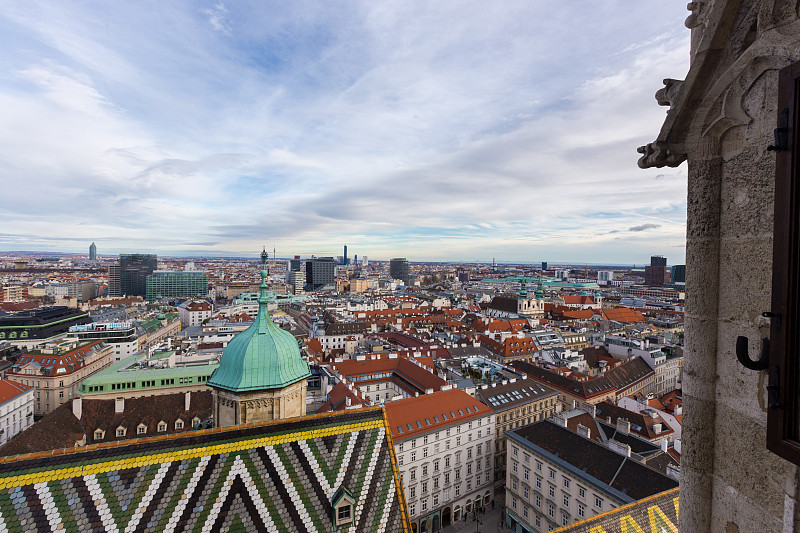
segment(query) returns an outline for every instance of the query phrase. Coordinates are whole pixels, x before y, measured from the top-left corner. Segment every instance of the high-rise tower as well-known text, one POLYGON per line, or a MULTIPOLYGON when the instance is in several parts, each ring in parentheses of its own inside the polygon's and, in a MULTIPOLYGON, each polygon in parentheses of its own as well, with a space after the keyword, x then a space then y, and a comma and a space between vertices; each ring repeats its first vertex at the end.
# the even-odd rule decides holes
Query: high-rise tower
POLYGON ((405 285, 409 285, 409 275, 408 262, 406 258, 393 258, 390 262, 390 275, 392 279, 401 280, 403 281, 405 285))
POLYGON ((151 275, 157 267, 157 256, 149 254, 121 254, 119 262, 120 268, 120 295, 125 296, 146 296, 147 286, 147 276, 151 275))
POLYGON ((96 252, 97 248, 94 242, 90 245, 89 250, 89 260, 91 261, 95 261, 96 259, 96 252))

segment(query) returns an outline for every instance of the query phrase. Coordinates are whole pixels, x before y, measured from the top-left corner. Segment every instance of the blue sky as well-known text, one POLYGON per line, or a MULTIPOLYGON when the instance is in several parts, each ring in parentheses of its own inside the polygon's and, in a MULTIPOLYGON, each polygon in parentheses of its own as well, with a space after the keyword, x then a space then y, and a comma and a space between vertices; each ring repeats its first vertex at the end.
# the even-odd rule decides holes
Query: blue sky
POLYGON ((686 168, 638 170, 636 148, 655 139, 666 112, 652 97, 667 77, 682 78, 689 67, 685 4, 650 1, 495 2, 445 1, 260 2, 0 2, 0 108, 0 179, 2 183, 0 250, 85 251, 93 240, 101 253, 148 252, 164 255, 254 255, 264 244, 277 247, 279 255, 337 255, 346 242, 350 253, 377 259, 404 255, 412 260, 548 261, 643 263, 653 254, 666 255, 670 264, 683 263, 685 246, 686 168))

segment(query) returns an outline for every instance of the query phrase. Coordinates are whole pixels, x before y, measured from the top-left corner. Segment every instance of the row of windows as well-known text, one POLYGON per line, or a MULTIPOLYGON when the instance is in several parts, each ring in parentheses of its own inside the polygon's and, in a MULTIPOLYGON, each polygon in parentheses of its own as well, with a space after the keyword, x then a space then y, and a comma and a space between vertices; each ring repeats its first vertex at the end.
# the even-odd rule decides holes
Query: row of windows
MULTIPOLYGON (((106 431, 100 429, 94 431, 94 440, 104 440, 106 431)), ((124 427, 118 427, 115 433, 117 437, 125 437, 128 429, 124 427)), ((141 423, 137 428, 137 435, 147 434, 147 426, 141 423)), ((167 431, 167 423, 163 421, 160 421, 157 427, 157 432, 163 432, 167 431)), ((184 429, 185 425, 183 421, 179 419, 174 424, 175 430, 180 430, 184 429)), ((192 421, 192 427, 197 426, 201 422, 199 418, 195 417, 192 421)))

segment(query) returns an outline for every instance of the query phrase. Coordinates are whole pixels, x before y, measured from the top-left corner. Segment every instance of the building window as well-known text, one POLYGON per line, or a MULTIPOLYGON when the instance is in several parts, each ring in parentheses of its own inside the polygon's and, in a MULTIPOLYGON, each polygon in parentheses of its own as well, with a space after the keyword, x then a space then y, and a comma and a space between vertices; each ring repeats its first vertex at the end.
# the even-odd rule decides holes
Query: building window
POLYGON ((161 421, 158 425, 158 431, 160 432, 164 432, 167 430, 167 426, 166 422, 161 421))
POLYGON ((541 506, 541 496, 537 494, 535 498, 535 503, 537 508, 540 508, 541 506))
POLYGON ((542 471, 542 463, 540 461, 536 461, 536 467, 537 471, 542 471))
POLYGON ((564 478, 563 480, 563 484, 565 488, 569 488, 570 484, 570 480, 568 478, 564 478))
POLYGON ((581 498, 585 498, 585 488, 579 486, 579 497, 581 498))
POLYGON ((602 509, 603 500, 600 498, 596 496, 595 497, 595 507, 599 509, 602 509))
POLYGON ((551 497, 555 497, 555 486, 551 485, 549 487, 549 494, 551 497))
POLYGON ((554 508, 553 504, 549 503, 548 504, 548 517, 549 515, 552 519, 554 516, 554 508))
POLYGON ((578 514, 580 517, 584 517, 585 515, 585 508, 583 504, 579 504, 578 507, 578 514))
POLYGON ((542 484, 542 478, 541 478, 538 476, 536 476, 536 486, 537 488, 541 488, 542 484))
POLYGON ((104 431, 97 429, 94 433, 94 439, 97 440, 102 440, 104 437, 104 431))
POLYGON ((550 469, 549 471, 549 475, 550 479, 555 479, 556 477, 556 472, 554 470, 550 469))
POLYGON ((121 427, 116 429, 116 436, 119 437, 124 437, 126 433, 126 429, 121 427))
POLYGON ((523 495, 526 500, 530 499, 529 498, 529 487, 527 486, 523 486, 523 495))
POLYGON ((771 321, 769 362, 758 370, 769 368, 767 443, 767 449, 796 464, 800 464, 800 388, 796 377, 800 358, 800 268, 800 181, 797 176, 800 165, 800 108, 800 61, 781 70, 779 74, 778 96, 779 128, 786 128, 785 139, 786 149, 777 152, 776 163, 772 303, 771 312, 776 316, 771 321))
POLYGON ((183 429, 184 427, 184 422, 180 419, 175 422, 175 429, 178 430, 183 429))
POLYGON ((568 516, 567 514, 562 514, 562 525, 564 526, 568 525, 569 521, 568 516))
POLYGON ((146 434, 146 431, 147 429, 145 425, 139 425, 137 428, 137 434, 146 434))
POLYGON ((569 499, 570 501, 569 495, 565 494, 563 496, 563 504, 565 507, 569 507, 569 499))

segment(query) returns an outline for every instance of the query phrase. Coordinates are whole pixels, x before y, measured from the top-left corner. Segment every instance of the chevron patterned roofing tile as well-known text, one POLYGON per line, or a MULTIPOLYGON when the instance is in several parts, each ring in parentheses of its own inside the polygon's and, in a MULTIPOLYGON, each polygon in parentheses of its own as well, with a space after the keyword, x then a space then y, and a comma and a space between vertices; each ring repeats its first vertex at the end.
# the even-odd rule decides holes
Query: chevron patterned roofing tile
POLYGON ((171 439, 143 439, 135 443, 110 447, 90 446, 57 456, 21 456, 17 460, 0 463, 0 531, 117 531, 130 530, 169 533, 192 531, 305 531, 308 525, 321 532, 334 530, 332 498, 341 485, 355 496, 354 523, 338 531, 407 531, 408 518, 394 468, 394 456, 381 409, 365 409, 330 415, 307 417, 262 425, 249 425, 181 435, 171 439))

